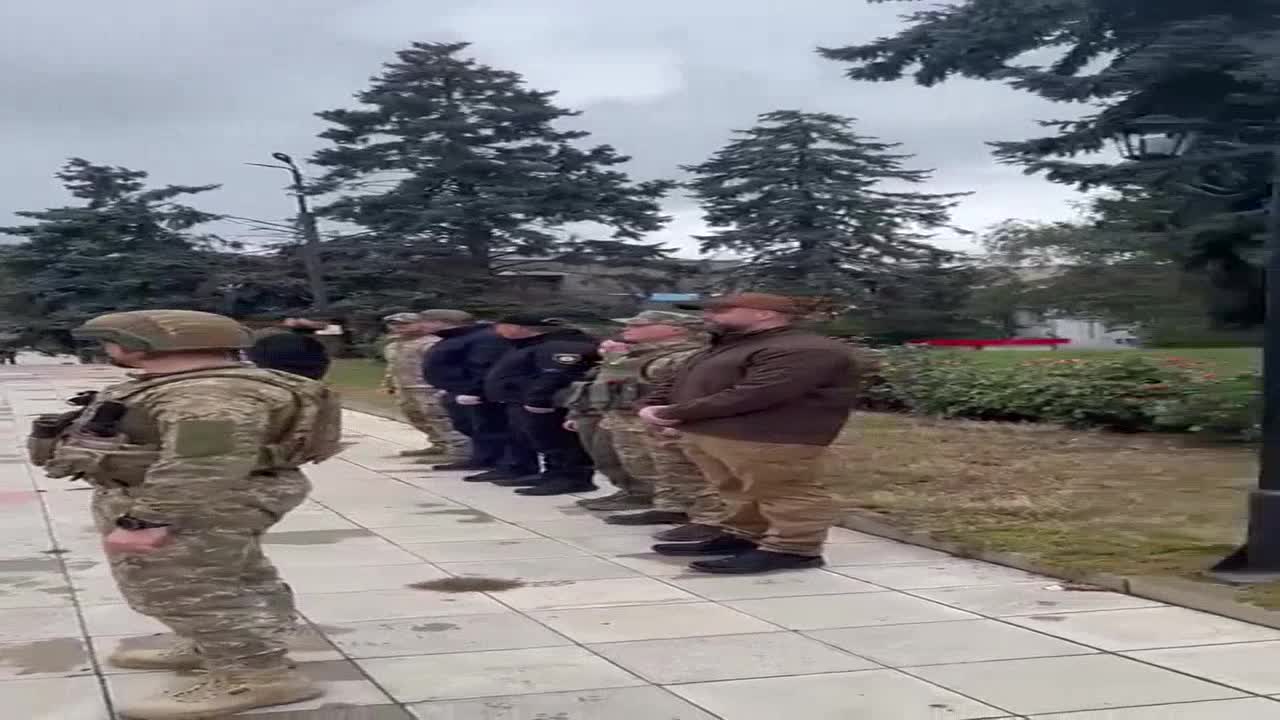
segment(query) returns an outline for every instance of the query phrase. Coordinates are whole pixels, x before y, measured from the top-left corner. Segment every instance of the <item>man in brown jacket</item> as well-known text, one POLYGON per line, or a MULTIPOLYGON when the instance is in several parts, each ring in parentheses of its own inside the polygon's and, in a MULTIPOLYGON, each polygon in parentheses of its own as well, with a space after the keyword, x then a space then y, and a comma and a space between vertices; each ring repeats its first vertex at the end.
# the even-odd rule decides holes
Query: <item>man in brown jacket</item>
POLYGON ((742 574, 822 566, 822 547, 839 514, 836 501, 821 479, 820 461, 849 418, 857 389, 855 357, 849 346, 794 326, 803 311, 793 299, 775 295, 746 293, 713 299, 702 305, 708 324, 717 331, 711 348, 691 359, 670 382, 656 389, 640 414, 648 422, 680 433, 688 456, 719 490, 726 504, 720 536, 702 542, 658 544, 653 549, 660 554, 682 556, 729 556, 692 563, 692 569, 711 573, 742 574))

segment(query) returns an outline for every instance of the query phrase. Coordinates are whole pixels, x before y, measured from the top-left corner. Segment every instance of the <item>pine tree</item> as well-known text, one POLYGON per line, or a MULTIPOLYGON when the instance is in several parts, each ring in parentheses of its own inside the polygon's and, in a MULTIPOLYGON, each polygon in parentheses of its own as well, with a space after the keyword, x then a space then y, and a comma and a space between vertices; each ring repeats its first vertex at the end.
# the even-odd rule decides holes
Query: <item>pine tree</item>
POLYGON ((609 227, 617 241, 635 241, 666 223, 657 203, 672 184, 662 181, 633 182, 618 167, 629 160, 607 145, 585 146, 589 133, 557 128, 558 123, 578 114, 553 104, 553 93, 528 88, 519 74, 489 67, 463 55, 469 44, 416 43, 383 69, 370 88, 356 95, 362 107, 321 112, 318 116, 334 125, 320 136, 333 144, 317 153, 313 162, 329 170, 317 187, 341 195, 324 210, 330 217, 363 227, 366 243, 413 243, 425 253, 462 256, 472 274, 488 278, 504 258, 513 255, 554 255, 571 248, 570 236, 560 230, 568 223, 589 222, 609 227))
MULTIPOLYGON (((847 64, 851 79, 888 82, 908 77, 926 87, 956 76, 998 81, 1054 102, 1088 108, 1083 116, 1041 123, 1051 132, 1040 137, 995 139, 996 156, 1056 181, 1084 188, 1104 186, 1126 190, 1157 188, 1182 194, 1170 243, 1181 243, 1191 234, 1194 253, 1185 263, 1228 295, 1241 286, 1259 287, 1260 269, 1253 262, 1264 228, 1260 212, 1270 196, 1268 161, 1264 149, 1280 142, 1280 0, 1235 0, 1226 4, 1209 0, 966 0, 909 14, 903 31, 865 44, 821 50, 823 56, 847 64), (1137 163, 1103 162, 1109 141, 1133 126, 1135 120, 1156 114, 1197 121, 1200 136, 1195 151, 1180 159, 1137 163), (1223 197, 1189 196, 1183 191, 1187 181, 1216 185, 1226 190, 1223 197)), ((1214 298, 1214 316, 1222 322, 1239 325, 1258 321, 1259 298, 1248 300, 1214 298)))
POLYGON ((177 202, 178 198, 215 189, 217 185, 146 187, 147 172, 95 164, 79 158, 69 160, 57 175, 69 192, 84 204, 16 213, 34 222, 24 225, 0 228, 0 235, 16 236, 20 242, 0 253, 0 272, 16 281, 6 286, 0 296, 9 317, 24 333, 51 337, 65 344, 70 341, 66 331, 98 313, 149 308, 217 309, 219 254, 216 237, 194 233, 197 227, 218 217, 177 202))
POLYGON ((743 132, 705 163, 684 168, 696 177, 687 186, 700 201, 712 233, 699 238, 704 252, 725 251, 746 257, 746 266, 733 279, 741 286, 854 301, 865 296, 895 272, 942 260, 949 254, 927 243, 929 230, 949 225, 949 211, 963 194, 933 194, 885 189, 884 184, 919 184, 930 178, 930 171, 908 169, 904 164, 911 156, 894 152, 898 145, 855 134, 852 119, 830 114, 777 111, 762 115, 754 128, 743 132))

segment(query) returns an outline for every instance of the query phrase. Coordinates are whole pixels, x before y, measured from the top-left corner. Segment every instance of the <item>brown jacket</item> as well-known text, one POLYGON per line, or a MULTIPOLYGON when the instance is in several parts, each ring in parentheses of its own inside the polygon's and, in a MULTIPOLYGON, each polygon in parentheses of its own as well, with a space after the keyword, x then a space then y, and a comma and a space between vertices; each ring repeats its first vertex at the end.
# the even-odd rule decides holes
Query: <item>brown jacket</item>
POLYGON ((692 357, 671 381, 655 389, 646 404, 671 406, 662 415, 682 421, 678 428, 686 432, 754 442, 809 445, 829 445, 837 437, 849 417, 857 391, 856 360, 851 348, 837 341, 797 328, 781 328, 757 332, 722 336, 705 351, 692 357))

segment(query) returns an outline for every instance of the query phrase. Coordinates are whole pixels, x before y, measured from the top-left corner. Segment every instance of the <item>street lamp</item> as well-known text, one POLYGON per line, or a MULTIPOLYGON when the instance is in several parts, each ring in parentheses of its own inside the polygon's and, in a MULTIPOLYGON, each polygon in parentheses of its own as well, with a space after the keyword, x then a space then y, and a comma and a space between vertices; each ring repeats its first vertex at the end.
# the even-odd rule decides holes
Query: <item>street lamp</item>
POLYGON ((247 163, 255 166, 287 170, 292 178, 291 188, 297 207, 297 227, 302 238, 301 253, 308 280, 309 290, 312 297, 312 308, 319 313, 328 313, 328 298, 320 252, 321 240, 315 215, 309 206, 305 185, 305 179, 300 169, 290 155, 282 152, 275 152, 270 156, 282 164, 278 165, 258 163, 247 163))
MULTIPOLYGON (((1241 151, 1232 151, 1232 157, 1265 155, 1270 161, 1271 199, 1267 210, 1268 228, 1264 246, 1267 257, 1265 267, 1265 313, 1263 351, 1262 432, 1258 483, 1250 494, 1247 538, 1245 544, 1213 567, 1209 574, 1223 581, 1235 583, 1257 583, 1280 580, 1280 145, 1244 145, 1241 151)), ((1134 120, 1116 140, 1125 156, 1134 161, 1166 160, 1183 156, 1195 146, 1205 122, 1169 116, 1148 116, 1134 120)), ((1199 189, 1191 182, 1190 189, 1219 196, 1221 191, 1199 189)), ((1213 155, 1205 155, 1205 161, 1213 161, 1213 155)))

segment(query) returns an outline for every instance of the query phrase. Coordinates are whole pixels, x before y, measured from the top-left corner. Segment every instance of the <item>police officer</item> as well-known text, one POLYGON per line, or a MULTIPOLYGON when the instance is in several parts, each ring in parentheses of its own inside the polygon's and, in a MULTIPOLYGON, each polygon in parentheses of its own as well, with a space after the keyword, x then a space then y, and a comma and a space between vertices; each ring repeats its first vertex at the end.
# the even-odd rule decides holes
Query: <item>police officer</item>
POLYGON ((510 342, 511 348, 494 366, 486 379, 485 392, 488 400, 506 404, 510 431, 507 441, 508 456, 503 465, 504 475, 491 479, 497 485, 522 488, 516 493, 535 496, 585 492, 594 489, 594 467, 577 434, 564 427, 567 415, 563 396, 572 384, 581 379, 598 361, 598 340, 548 313, 525 313, 506 316, 495 324, 495 332, 510 342))
POLYGON ((54 477, 82 477, 94 485, 93 513, 120 590, 132 608, 165 624, 178 636, 176 645, 162 650, 117 650, 108 660, 118 667, 152 670, 206 670, 187 685, 120 707, 121 716, 141 720, 175 720, 221 716, 318 697, 323 691, 295 670, 286 656, 286 638, 294 631, 295 611, 292 595, 262 551, 261 535, 305 499, 311 487, 298 466, 330 458, 339 451, 341 406, 323 384, 295 374, 244 366, 229 359, 232 352, 250 345, 250 333, 230 318, 193 311, 157 310, 108 314, 91 320, 75 331, 76 338, 99 341, 114 364, 140 370, 132 379, 104 390, 54 446, 51 457, 32 457, 54 477))

